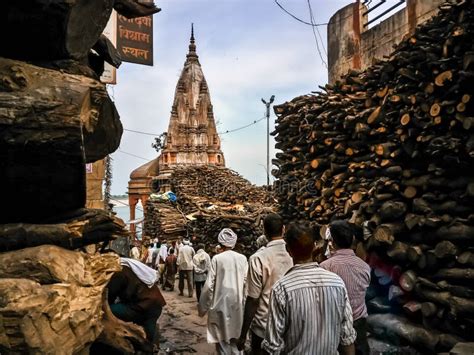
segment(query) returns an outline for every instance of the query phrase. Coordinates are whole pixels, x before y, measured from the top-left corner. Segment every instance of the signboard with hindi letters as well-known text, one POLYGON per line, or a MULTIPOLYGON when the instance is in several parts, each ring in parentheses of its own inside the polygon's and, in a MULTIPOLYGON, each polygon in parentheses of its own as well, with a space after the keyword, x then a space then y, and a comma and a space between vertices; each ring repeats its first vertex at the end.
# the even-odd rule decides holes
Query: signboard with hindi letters
POLYGON ((117 15, 117 48, 123 61, 133 63, 153 66, 153 23, 152 16, 148 16, 131 19, 129 19, 121 15, 117 15))

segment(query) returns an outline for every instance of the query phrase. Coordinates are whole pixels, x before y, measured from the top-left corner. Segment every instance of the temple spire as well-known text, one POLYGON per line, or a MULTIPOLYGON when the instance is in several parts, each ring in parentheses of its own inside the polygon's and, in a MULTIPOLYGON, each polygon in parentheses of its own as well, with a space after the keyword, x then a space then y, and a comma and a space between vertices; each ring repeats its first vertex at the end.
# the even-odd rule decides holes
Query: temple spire
POLYGON ((189 48, 189 52, 187 56, 188 58, 191 57, 195 57, 197 58, 195 40, 194 35, 194 31, 193 24, 192 22, 191 30, 191 34, 189 48))

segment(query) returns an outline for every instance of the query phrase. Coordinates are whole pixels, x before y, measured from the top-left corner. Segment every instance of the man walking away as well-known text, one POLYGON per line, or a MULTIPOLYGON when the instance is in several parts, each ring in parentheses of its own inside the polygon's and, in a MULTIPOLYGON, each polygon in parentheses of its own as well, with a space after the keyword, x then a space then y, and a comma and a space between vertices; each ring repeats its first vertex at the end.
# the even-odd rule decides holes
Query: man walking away
POLYGON ((247 281, 248 294, 245 305, 244 319, 238 344, 239 350, 243 350, 249 328, 251 329, 251 344, 252 354, 263 354, 261 347, 261 343, 264 338, 268 315, 268 308, 272 286, 293 266, 293 261, 286 249, 283 234, 284 227, 282 218, 278 214, 272 213, 265 217, 264 222, 264 236, 259 237, 259 239, 267 237, 271 241, 249 258, 249 269, 247 281))
POLYGON ((160 284, 163 284, 165 261, 168 255, 168 248, 165 242, 163 242, 160 247, 156 261, 156 268, 159 272, 160 278, 160 284))
POLYGON ((172 292, 174 289, 176 273, 177 273, 177 258, 175 254, 174 253, 174 249, 171 247, 169 250, 169 254, 166 259, 165 261, 164 272, 164 279, 162 289, 165 290, 168 286, 172 292))
POLYGON ((235 343, 231 343, 231 339, 238 338, 242 326, 245 297, 246 279, 248 268, 246 257, 232 250, 235 246, 237 239, 236 235, 230 228, 225 228, 219 233, 218 240, 223 250, 212 258, 210 270, 200 298, 198 309, 201 317, 208 313, 207 339, 209 343, 216 343, 217 354, 241 354, 235 343))
POLYGON ((293 259, 294 265, 273 287, 270 300, 269 313, 265 337, 262 343, 262 348, 270 354, 286 354, 290 355, 311 354, 338 355, 338 347, 341 354, 354 354, 354 343, 356 335, 352 322, 352 312, 344 283, 339 276, 320 267, 317 262, 312 262, 312 254, 316 233, 306 224, 290 224, 285 236, 287 250, 293 259))
POLYGON ((330 234, 335 251, 329 259, 321 263, 321 267, 335 273, 341 277, 345 284, 352 310, 354 325, 357 334, 357 338, 355 342, 356 354, 369 355, 369 347, 367 339, 367 323, 366 319, 368 315, 365 300, 366 291, 370 283, 370 266, 357 256, 351 248, 354 237, 352 226, 347 222, 342 220, 332 221, 329 227, 330 234))
POLYGON ((206 281, 210 266, 210 257, 208 253, 204 249, 204 245, 199 243, 197 252, 193 258, 194 270, 194 280, 195 284, 197 301, 199 302, 202 287, 204 286, 205 281, 206 281))
POLYGON ((151 243, 148 248, 145 264, 150 267, 153 268, 154 264, 153 263, 153 256, 157 249, 154 243, 151 243))
POLYGON ((188 291, 188 297, 192 297, 193 293, 193 259, 195 252, 193 248, 189 244, 189 240, 183 240, 183 246, 179 248, 179 253, 177 261, 179 269, 179 282, 178 286, 179 290, 179 295, 183 296, 184 284, 184 278, 186 277, 187 281, 188 291))

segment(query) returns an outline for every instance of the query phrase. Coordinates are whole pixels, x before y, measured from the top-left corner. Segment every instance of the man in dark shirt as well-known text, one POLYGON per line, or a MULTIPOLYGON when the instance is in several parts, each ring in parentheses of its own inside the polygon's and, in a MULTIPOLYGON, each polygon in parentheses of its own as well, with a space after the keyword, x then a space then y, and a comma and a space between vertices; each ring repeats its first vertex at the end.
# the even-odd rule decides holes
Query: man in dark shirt
POLYGON ((111 310, 116 317, 122 320, 135 323, 143 327, 149 341, 152 342, 154 337, 156 327, 156 323, 166 303, 158 287, 156 271, 150 268, 138 261, 126 258, 121 258, 122 270, 114 274, 111 279, 108 286, 108 298, 111 310))

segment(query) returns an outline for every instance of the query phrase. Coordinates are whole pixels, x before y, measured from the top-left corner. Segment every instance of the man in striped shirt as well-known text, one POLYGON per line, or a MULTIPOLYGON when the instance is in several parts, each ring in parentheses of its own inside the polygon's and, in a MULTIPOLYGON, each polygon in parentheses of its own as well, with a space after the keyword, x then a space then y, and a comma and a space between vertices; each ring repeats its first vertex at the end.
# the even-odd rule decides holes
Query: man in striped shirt
POLYGON ((357 338, 355 343, 356 353, 365 355, 369 354, 369 347, 367 339, 367 324, 366 319, 368 315, 365 300, 366 291, 370 283, 370 266, 357 256, 351 248, 354 234, 351 226, 347 221, 338 220, 332 222, 329 226, 330 234, 335 251, 329 259, 321 263, 321 267, 338 275, 343 279, 347 290, 353 314, 354 327, 357 333, 357 338))
POLYGON ((352 312, 344 283, 340 277, 333 273, 321 268, 318 263, 312 261, 312 254, 316 233, 306 224, 298 224, 292 223, 285 234, 286 247, 295 265, 273 286, 269 308, 269 314, 265 337, 262 343, 262 349, 271 354, 286 354, 290 355, 315 354, 329 355, 338 354, 338 347, 341 354, 354 354, 354 343, 356 336, 352 323, 352 312))

